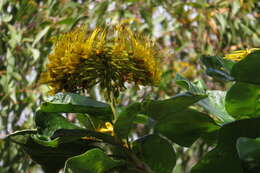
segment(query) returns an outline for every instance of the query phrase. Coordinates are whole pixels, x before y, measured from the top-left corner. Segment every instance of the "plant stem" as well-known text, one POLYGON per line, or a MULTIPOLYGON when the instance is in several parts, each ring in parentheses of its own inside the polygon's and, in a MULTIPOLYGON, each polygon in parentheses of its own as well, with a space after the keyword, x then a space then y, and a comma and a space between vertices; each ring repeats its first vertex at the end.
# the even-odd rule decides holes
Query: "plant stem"
POLYGON ((145 173, 154 173, 150 168, 147 164, 146 166, 146 163, 145 163, 138 158, 135 154, 131 152, 130 155, 131 159, 133 160, 137 167, 138 168, 142 169, 145 173))
POLYGON ((113 121, 115 121, 118 116, 116 108, 116 98, 115 98, 113 93, 111 91, 110 96, 110 100, 109 100, 113 115, 113 121))
POLYGON ((130 150, 130 149, 123 147, 122 147, 124 151, 133 162, 135 164, 137 169, 145 173, 154 173, 149 166, 138 158, 135 153, 130 150))
MULTIPOLYGON (((125 152, 134 163, 136 166, 137 170, 140 169, 139 171, 141 172, 148 173, 154 173, 147 164, 142 161, 136 156, 134 152, 131 151, 131 147, 127 138, 127 144, 129 148, 126 148, 124 147, 122 142, 120 142, 125 152)), ((114 96, 113 92, 110 92, 110 98, 109 100, 110 104, 113 114, 113 122, 118 118, 118 114, 116 108, 116 98, 114 96)), ((122 141, 121 140, 117 138, 118 141, 122 141)))

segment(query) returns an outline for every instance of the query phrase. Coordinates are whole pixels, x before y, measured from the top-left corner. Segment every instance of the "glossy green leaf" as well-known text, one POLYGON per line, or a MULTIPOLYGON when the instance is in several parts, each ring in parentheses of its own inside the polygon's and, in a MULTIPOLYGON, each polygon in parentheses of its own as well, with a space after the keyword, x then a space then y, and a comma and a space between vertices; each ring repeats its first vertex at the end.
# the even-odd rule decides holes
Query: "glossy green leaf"
POLYGON ((43 146, 50 147, 57 147, 62 144, 67 143, 78 141, 78 145, 84 144, 86 142, 92 143, 93 142, 97 142, 108 143, 114 145, 118 145, 118 143, 115 139, 115 138, 108 134, 94 131, 93 130, 79 129, 60 129, 56 131, 55 131, 53 135, 50 138, 46 136, 40 135, 31 136, 34 141, 35 142, 43 146))
POLYGON ((132 169, 134 170, 125 170, 118 173, 140 173, 140 171, 138 170, 132 169))
POLYGON ((182 94, 179 94, 169 99, 164 100, 152 101, 153 100, 144 102, 141 108, 144 113, 145 114, 152 118, 156 120, 161 120, 165 118, 173 116, 171 115, 173 114, 182 111, 186 108, 202 99, 206 97, 206 95, 197 95, 190 93, 186 93, 182 94))
POLYGON ((23 130, 17 131, 6 136, 6 138, 9 138, 15 136, 21 135, 32 134, 36 134, 37 132, 38 131, 33 129, 29 129, 27 130, 23 130))
POLYGON ((112 117, 112 113, 111 109, 109 105, 89 98, 87 97, 76 94, 70 93, 57 93, 57 94, 53 96, 49 96, 46 100, 46 102, 41 105, 40 110, 45 112, 49 112, 70 113, 87 113, 91 116, 94 116, 105 121, 111 121, 112 117))
POLYGON ((185 110, 178 112, 173 113, 165 119, 158 121, 156 125, 155 126, 155 131, 159 132, 174 142, 182 146, 186 146, 187 147, 193 144, 199 137, 203 135, 214 131, 218 129, 219 127, 208 115, 197 111, 192 109, 185 109, 185 110))
POLYGON ((136 124, 148 124, 149 123, 151 119, 147 116, 142 114, 138 114, 135 119, 134 122, 136 124))
POLYGON ((206 97, 204 96, 206 95, 196 95, 189 93, 183 93, 185 94, 180 94, 173 97, 169 99, 163 100, 157 100, 159 101, 152 100, 146 101, 142 103, 134 103, 131 105, 125 108, 120 114, 116 122, 114 127, 115 131, 116 134, 122 138, 126 138, 129 134, 136 119, 138 114, 143 114, 155 120, 161 120, 171 116, 175 113, 183 110, 194 103, 206 97))
POLYGON ((138 114, 141 110, 141 104, 139 103, 133 103, 127 107, 120 113, 118 118, 114 126, 115 133, 120 137, 123 138, 127 138, 132 128, 132 126, 138 114))
POLYGON ((87 114, 80 113, 76 114, 76 117, 79 122, 82 125, 80 126, 84 126, 87 129, 91 130, 95 130, 104 127, 102 128, 106 128, 106 121, 99 119, 93 116, 89 116, 88 114, 87 114))
POLYGON ((3 139, 6 140, 10 140, 15 143, 20 145, 24 145, 27 142, 28 136, 35 134, 37 134, 37 130, 19 130, 21 131, 17 131, 8 135, 3 139))
POLYGON ((259 71, 260 63, 260 50, 257 50, 250 54, 242 60, 235 64, 232 69, 231 74, 235 79, 237 81, 241 82, 245 82, 255 84, 260 84, 260 77, 259 79, 260 73, 260 69, 259 71))
POLYGON ((35 122, 39 133, 43 134, 47 136, 52 136, 55 131, 61 129, 79 129, 81 128, 77 126, 70 122, 65 118, 61 115, 57 113, 50 113, 39 111, 37 111, 35 117, 35 122))
POLYGON ((220 124, 226 123, 234 121, 233 117, 229 115, 225 109, 225 100, 226 92, 218 90, 207 90, 206 92, 206 86, 203 81, 191 82, 187 79, 178 74, 177 74, 175 78, 176 84, 184 88, 188 91, 194 94, 202 94, 207 95, 207 98, 200 100, 197 104, 204 108, 207 111, 218 119, 220 124))
POLYGON ((214 78, 215 78, 227 81, 232 81, 233 79, 229 74, 224 71, 211 68, 207 68, 206 70, 206 74, 214 78))
POLYGON ((81 154, 86 151, 95 147, 94 142, 103 142, 118 145, 112 136, 106 134, 88 130, 80 129, 61 129, 56 131, 51 138, 51 141, 49 137, 40 135, 31 135, 36 134, 36 130, 27 130, 19 131, 9 135, 7 139, 10 139, 16 143, 22 146, 26 153, 29 154, 32 159, 43 167, 45 171, 49 173, 56 172, 64 166, 66 160, 70 157, 81 154), (90 137, 90 139, 87 138, 90 137))
POLYGON ((83 126, 87 129, 93 129, 94 131, 95 127, 95 126, 90 116, 86 114, 81 113, 77 113, 79 114, 76 114, 76 117, 80 124, 83 126))
POLYGON ((203 95, 207 94, 205 92, 206 87, 204 82, 203 81, 191 82, 189 80, 177 73, 174 80, 175 80, 176 84, 180 86, 190 92, 194 94, 203 95))
POLYGON ((228 60, 228 62, 221 58, 222 57, 217 56, 213 56, 204 55, 201 59, 203 64, 207 67, 209 67, 215 69, 220 69, 224 67, 226 67, 224 68, 228 71, 231 70, 227 67, 230 67, 226 64, 228 63, 232 63, 231 61, 229 62, 228 60))
POLYGON ((137 156, 147 164, 154 172, 159 173, 172 173, 172 171, 176 163, 176 157, 175 152, 172 145, 165 139, 157 135, 148 135, 134 142, 134 146, 133 150, 136 152, 137 156))
MULTIPOLYGON (((60 138, 56 141, 52 141, 56 144, 64 143, 77 140, 82 138, 83 137, 93 137, 97 139, 97 141, 102 141, 107 142, 113 144, 115 144, 114 138, 107 134, 94 131, 95 130, 89 130, 81 128, 70 122, 65 118, 59 114, 55 113, 48 113, 39 111, 37 112, 36 113, 35 120, 37 128, 39 133, 51 138, 51 139, 56 140, 56 138, 60 138)), ((43 146, 44 144, 44 140, 42 144, 43 146)), ((48 145, 48 143, 45 144, 48 145)))
POLYGON ((211 76, 215 78, 227 81, 229 81, 233 80, 233 78, 230 74, 230 68, 235 64, 231 61, 225 60, 217 56, 203 56, 202 59, 203 64, 207 67, 206 72, 209 76, 211 76))
POLYGON ((82 129, 62 129, 55 131, 55 133, 51 136, 51 140, 52 139, 60 138, 60 141, 63 143, 78 140, 76 139, 80 139, 83 137, 87 137, 83 140, 89 140, 89 139, 86 139, 89 137, 94 137, 92 140, 91 138, 90 141, 96 141, 108 143, 116 145, 118 145, 118 143, 111 135, 104 133, 94 131, 90 130, 82 129))
POLYGON ((92 141, 83 140, 79 140, 79 138, 65 142, 60 137, 50 141, 47 137, 38 135, 31 135, 35 134, 35 130, 28 130, 24 131, 19 131, 12 134, 7 137, 21 146, 24 151, 30 156, 32 160, 41 165, 45 172, 50 173, 58 173, 59 169, 63 168, 66 160, 71 157, 77 155, 81 154, 86 151, 94 147, 90 145, 92 141))
POLYGON ((236 146, 239 157, 241 159, 245 161, 260 161, 260 138, 253 139, 244 137, 242 137, 237 140, 236 146))
POLYGON ((216 130, 202 134, 200 138, 209 146, 215 146, 217 143, 217 141, 219 133, 219 129, 216 129, 216 130))
POLYGON ((212 115, 216 117, 219 121, 220 119, 220 124, 228 123, 234 121, 235 119, 227 113, 225 106, 225 102, 226 92, 218 90, 210 90, 205 93, 209 96, 208 97, 198 102, 198 106, 199 105, 202 107, 212 115))
POLYGON ((81 144, 76 141, 68 143, 63 143, 59 145, 56 147, 49 146, 45 146, 36 142, 31 138, 29 138, 23 148, 27 154, 29 154, 32 159, 43 167, 48 173, 55 172, 54 170, 58 170, 64 167, 65 161, 69 158, 73 156, 78 155, 94 147, 90 146, 89 146, 87 142, 85 143, 86 144, 82 143, 81 144))
POLYGON ((260 100, 259 102, 260 94, 260 86, 248 83, 236 82, 230 89, 227 93, 225 104, 226 109, 229 114, 238 119, 242 118, 251 117, 258 117, 260 114, 260 100))
POLYGON ((69 169, 73 171, 73 173, 103 173, 106 171, 115 167, 121 166, 121 165, 125 163, 122 161, 110 159, 104 152, 99 149, 92 149, 80 155, 72 157, 66 161, 66 164, 64 169, 65 173, 66 173, 70 172, 68 171, 69 169))
POLYGON ((224 173, 228 173, 232 172, 239 173, 245 173, 237 152, 236 149, 236 143, 238 138, 243 137, 255 138, 260 136, 259 123, 260 125, 260 118, 256 118, 254 119, 249 119, 239 120, 225 125, 220 129, 218 139, 218 143, 216 147, 212 150, 206 154, 207 155, 201 159, 192 169, 191 173, 220 173, 218 172, 224 173))

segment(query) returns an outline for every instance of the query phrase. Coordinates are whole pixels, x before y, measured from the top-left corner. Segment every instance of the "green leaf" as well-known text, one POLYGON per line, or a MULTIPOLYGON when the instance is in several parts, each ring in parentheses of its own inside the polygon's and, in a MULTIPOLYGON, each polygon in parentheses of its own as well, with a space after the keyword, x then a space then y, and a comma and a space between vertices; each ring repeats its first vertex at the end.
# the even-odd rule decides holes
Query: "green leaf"
POLYGON ((188 147, 194 143, 199 137, 203 135, 214 131, 218 129, 219 128, 211 118, 206 114, 197 111, 192 109, 185 109, 185 110, 178 112, 173 113, 165 119, 158 121, 156 125, 155 126, 155 131, 159 132, 174 142, 182 146, 184 146, 188 147))
POLYGON ((141 109, 141 104, 139 103, 134 103, 130 105, 122 110, 122 112, 120 113, 118 118, 114 126, 114 130, 117 136, 121 137, 122 138, 127 138, 132 128, 133 123, 141 109))
POLYGON ((56 95, 48 97, 46 100, 46 102, 41 105, 40 110, 45 112, 49 112, 70 113, 87 113, 91 116, 95 116, 95 117, 105 121, 111 121, 112 119, 112 113, 111 109, 109 105, 89 98, 87 97, 76 94, 70 93, 57 93, 56 95))
POLYGON ((33 138, 29 138, 23 148, 27 154, 29 154, 32 159, 43 167, 46 172, 54 172, 64 167, 65 161, 69 158, 73 156, 78 155, 94 147, 90 146, 89 146, 87 142, 85 143, 86 144, 82 143, 81 144, 76 141, 75 141, 68 143, 63 143, 57 146, 58 147, 45 146, 36 142, 33 138))
POLYGON ((20 43, 22 39, 22 33, 24 32, 20 32, 22 31, 18 29, 17 31, 17 28, 14 26, 9 24, 7 25, 8 27, 8 32, 9 32, 11 37, 8 41, 8 42, 11 47, 11 48, 15 48, 16 45, 20 44, 20 43))
POLYGON ((233 16, 237 15, 235 14, 238 13, 242 6, 243 5, 239 2, 237 1, 233 1, 235 2, 232 2, 231 9, 232 7, 232 16, 233 16))
POLYGON ((136 124, 148 124, 149 123, 151 119, 147 116, 142 114, 138 114, 135 119, 134 122, 136 124))
POLYGON ((189 93, 184 93, 186 94, 182 94, 176 95, 176 96, 169 99, 156 101, 152 100, 146 101, 142 103, 134 103, 131 105, 127 107, 120 113, 118 118, 114 126, 115 132, 118 136, 122 138, 126 138, 129 134, 136 119, 138 114, 143 114, 155 120, 161 120, 171 116, 175 113, 183 110, 194 103, 206 97, 204 96, 206 95, 196 95, 189 93))
POLYGON ((32 134, 36 134, 37 132, 38 131, 33 129, 29 129, 27 130, 23 130, 17 131, 6 136, 6 138, 9 138, 15 136, 21 135, 32 134))
POLYGON ((118 143, 113 137, 108 134, 97 132, 92 130, 80 129, 58 129, 60 130, 56 130, 52 136, 50 138, 42 135, 32 136, 32 139, 37 143, 43 146, 50 147, 57 147, 62 144, 66 143, 70 143, 76 141, 78 141, 78 145, 84 144, 86 142, 90 142, 88 143, 95 142, 99 142, 108 143, 114 145, 118 145, 118 143))
POLYGON ((65 173, 66 173, 70 172, 67 170, 71 169, 74 173, 103 173, 115 167, 121 166, 125 162, 117 160, 113 160, 107 156, 104 152, 99 149, 92 149, 80 155, 72 157, 66 161, 65 167, 64 169, 65 173))
POLYGON ((99 3, 98 3, 95 8, 94 13, 95 16, 97 20, 97 24, 100 25, 104 24, 104 22, 103 18, 106 13, 107 10, 109 5, 109 1, 103 1, 99 3))
POLYGON ((249 119, 239 120, 225 125, 220 129, 218 138, 218 142, 217 146, 198 162, 192 169, 191 173, 228 173, 234 172, 235 173, 245 173, 241 164, 241 160, 240 160, 236 150, 236 142, 238 138, 243 137, 255 138, 260 136, 259 126, 260 122, 260 118, 256 118, 254 119, 249 119))
POLYGON ((77 19, 77 18, 68 17, 68 18, 63 19, 56 23, 60 25, 62 24, 69 25, 73 25, 77 19))
POLYGON ((61 129, 79 129, 81 128, 77 126, 70 122, 65 118, 61 115, 57 113, 48 113, 40 111, 37 111, 35 117, 35 122, 39 133, 43 134, 46 136, 52 136, 55 131, 61 129))
POLYGON ((249 117, 256 117, 260 115, 260 103, 259 99, 260 93, 260 86, 247 83, 237 82, 230 89, 227 93, 225 106, 228 113, 237 119, 249 117))
POLYGON ((182 87, 183 88, 184 88, 188 91, 194 94, 201 95, 205 95, 205 91, 206 87, 204 82, 203 81, 191 82, 189 80, 177 73, 174 80, 175 80, 176 84, 182 87))
POLYGON ((191 105, 206 97, 206 95, 197 95, 190 93, 185 93, 183 94, 179 94, 169 99, 156 101, 152 101, 152 100, 144 102, 141 108, 143 113, 156 120, 161 120, 165 118, 173 116, 171 115, 173 114, 182 111, 191 105))
POLYGON ((234 118, 232 117, 226 112, 225 107, 225 98, 226 92, 217 90, 212 90, 204 91, 206 90, 206 86, 203 81, 191 82, 187 79, 178 74, 177 74, 175 78, 176 83, 190 92, 194 94, 203 94, 208 96, 208 97, 204 99, 199 101, 197 104, 204 108, 207 111, 214 116, 219 120, 220 120, 220 124, 226 123, 234 121, 234 118))
POLYGON ((37 34, 32 45, 33 48, 44 36, 45 35, 46 35, 50 28, 50 26, 47 26, 37 34))
POLYGON ((235 120, 233 117, 228 114, 225 108, 225 100, 226 92, 218 90, 210 90, 205 93, 209 96, 208 97, 198 102, 198 104, 211 114, 221 121, 220 124, 223 124, 231 122, 235 120))
POLYGON ((253 139, 244 137, 242 137, 237 140, 236 146, 239 157, 241 159, 245 161, 260 161, 260 138, 253 139))
POLYGON ((190 92, 196 95, 196 94, 201 95, 203 94, 208 96, 208 97, 198 102, 198 105, 202 106, 204 109, 221 121, 220 124, 226 123, 234 121, 234 118, 229 115, 226 111, 225 106, 225 100, 226 92, 222 91, 215 90, 211 91, 210 90, 206 91, 206 86, 203 81, 191 82, 189 80, 178 74, 177 74, 175 78, 176 84, 184 88, 190 92))
POLYGON ((246 57, 234 65, 231 71, 231 75, 236 79, 234 80, 241 82, 245 82, 255 84, 260 84, 260 80, 259 75, 260 77, 260 69, 259 71, 260 64, 260 50, 257 50, 250 54, 246 57))
POLYGON ((201 135, 201 137, 200 137, 203 141, 204 142, 209 146, 215 146, 217 144, 217 140, 219 132, 219 129, 212 131, 201 135))
POLYGON ((21 131, 17 131, 8 135, 3 139, 6 140, 10 140, 15 143, 20 145, 24 145, 26 143, 28 136, 33 134, 37 134, 37 130, 19 130, 21 131))
POLYGON ((33 160, 42 166, 45 172, 50 173, 58 173, 59 169, 63 168, 66 160, 71 157, 77 155, 81 154, 88 150, 94 147, 90 145, 92 141, 82 140, 76 140, 76 139, 65 142, 63 139, 59 138, 49 141, 47 137, 38 135, 31 135, 36 133, 34 130, 29 130, 25 131, 19 131, 12 134, 7 137, 14 142, 20 145, 22 148, 31 158, 33 160))
POLYGON ((51 140, 52 139, 60 138, 60 141, 63 143, 73 141, 79 139, 80 139, 83 137, 95 137, 92 139, 83 139, 85 140, 96 141, 108 143, 116 145, 118 145, 118 143, 112 136, 107 134, 94 131, 90 130, 82 129, 62 129, 55 131, 55 133, 51 136, 51 140))
MULTIPOLYGON (((52 139, 61 138, 57 140, 59 141, 54 141, 55 146, 57 144, 64 143, 77 140, 82 138, 83 137, 93 137, 97 139, 97 141, 102 141, 113 144, 117 144, 111 136, 107 134, 101 133, 91 130, 84 129, 77 126, 70 122, 65 118, 59 114, 55 113, 48 113, 39 111, 37 112, 36 113, 35 120, 37 128, 39 133, 51 138, 52 139)), ((41 144, 44 145, 44 143, 41 144)), ((48 143, 45 144, 48 145, 48 143)))
POLYGON ((78 118, 79 123, 87 129, 93 129, 94 131, 95 127, 95 126, 92 120, 87 114, 79 113, 77 114, 76 115, 77 120, 78 118))
MULTIPOLYGON (((125 170, 121 172, 118 173, 140 173, 140 171, 138 170, 125 170)), ((137 0, 135 0, 135 1, 136 1, 137 0)))
POLYGON ((132 144, 134 145, 133 149, 136 153, 138 157, 146 163, 154 172, 159 173, 172 173, 172 171, 176 163, 176 155, 174 150, 171 144, 165 139, 157 135, 149 135, 139 139, 132 144))
POLYGON ((9 135, 7 138, 20 145, 21 145, 25 152, 30 155, 33 160, 42 166, 45 171, 49 173, 57 173, 60 168, 64 167, 65 161, 69 158, 83 153, 90 149, 96 148, 95 142, 102 142, 118 145, 112 136, 106 134, 88 130, 82 129, 61 129, 55 131, 51 138, 54 140, 49 140, 48 136, 36 135, 31 135, 37 132, 34 130, 27 130, 19 131, 9 135), (86 138, 91 136, 91 139, 86 138))
POLYGON ((206 72, 209 76, 211 76, 215 78, 227 81, 232 81, 233 79, 233 78, 230 74, 230 68, 235 64, 231 61, 225 60, 217 56, 203 56, 202 59, 203 64, 207 67, 206 72))

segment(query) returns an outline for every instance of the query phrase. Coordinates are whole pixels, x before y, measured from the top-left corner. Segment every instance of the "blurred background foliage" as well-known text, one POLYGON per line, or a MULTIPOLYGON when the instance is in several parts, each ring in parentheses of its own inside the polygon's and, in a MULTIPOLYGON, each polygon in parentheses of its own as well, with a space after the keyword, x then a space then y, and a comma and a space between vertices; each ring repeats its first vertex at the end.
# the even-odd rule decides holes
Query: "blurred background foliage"
MULTIPOLYGON (((134 100, 141 100, 148 97, 159 98, 166 98, 180 92, 172 80, 177 71, 190 80, 205 79, 207 86, 212 89, 226 88, 224 84, 219 81, 214 81, 210 78, 206 78, 198 62, 202 54, 222 55, 233 50, 255 47, 260 47, 260 2, 256 0, 124 0, 73 0, 0 0, 0 6, 0 173, 33 172, 39 172, 39 168, 14 144, 1 140, 8 134, 18 130, 34 127, 33 120, 33 113, 39 104, 47 90, 46 86, 39 85, 38 81, 41 71, 45 70, 44 65, 47 61, 47 57, 52 48, 51 37, 67 31, 80 24, 86 24, 91 32, 97 26, 104 26, 116 24, 120 22, 128 24, 132 29, 150 37, 156 41, 159 49, 164 58, 162 60, 163 78, 158 88, 143 88, 139 90, 132 88, 121 96, 121 103, 126 106, 134 100)), ((201 157, 208 148, 202 141, 197 141, 191 149, 179 148, 177 166, 174 172, 179 173, 189 172, 189 168, 201 157)), ((100 100, 99 95, 94 92, 89 94, 100 100)), ((139 129, 144 127, 136 127, 136 133, 142 135, 139 129)))

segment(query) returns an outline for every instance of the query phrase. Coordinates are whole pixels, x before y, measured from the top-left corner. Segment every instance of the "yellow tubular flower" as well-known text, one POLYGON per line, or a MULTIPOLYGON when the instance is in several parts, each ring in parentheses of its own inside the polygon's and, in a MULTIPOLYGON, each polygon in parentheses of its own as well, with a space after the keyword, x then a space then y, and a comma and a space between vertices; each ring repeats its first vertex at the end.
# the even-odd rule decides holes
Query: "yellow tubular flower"
POLYGON ((252 48, 250 49, 235 51, 233 53, 225 55, 224 59, 227 59, 235 61, 239 61, 243 59, 248 55, 254 51, 259 50, 260 50, 260 48, 252 48))
MULTIPOLYGON (((113 125, 109 122, 107 122, 101 127, 99 127, 94 130, 97 132, 103 133, 107 134, 110 134, 111 136, 115 136, 113 125)), ((81 139, 93 141, 97 141, 102 142, 102 140, 95 137, 89 136, 84 136, 86 137, 82 137, 81 139)))
POLYGON ((106 133, 110 133, 113 137, 114 135, 114 130, 113 126, 110 122, 106 122, 105 124, 105 128, 101 128, 97 129, 97 132, 106 133))
POLYGON ((49 84, 52 94, 65 91, 69 92, 73 92, 86 89, 87 90, 91 89, 95 84, 99 83, 102 90, 105 94, 106 98, 110 100, 110 95, 118 96, 119 92, 125 89, 124 82, 134 83, 137 85, 154 85, 158 83, 160 79, 160 71, 158 65, 158 55, 153 42, 147 38, 136 35, 128 28, 118 24, 117 26, 109 29, 96 28, 91 34, 88 34, 84 26, 75 29, 58 37, 54 41, 54 51, 48 56, 49 62, 47 65, 47 72, 44 72, 41 77, 41 82, 49 84))

